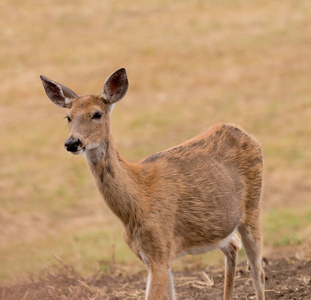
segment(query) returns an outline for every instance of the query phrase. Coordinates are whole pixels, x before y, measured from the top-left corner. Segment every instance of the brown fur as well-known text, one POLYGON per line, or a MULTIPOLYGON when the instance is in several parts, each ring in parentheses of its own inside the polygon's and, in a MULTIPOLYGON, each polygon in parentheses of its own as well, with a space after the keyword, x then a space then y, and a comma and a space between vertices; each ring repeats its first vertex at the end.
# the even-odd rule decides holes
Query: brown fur
MULTIPOLYGON (((224 124, 215 125, 205 132, 175 147, 155 154, 137 163, 129 163, 120 155, 113 142, 110 130, 110 106, 124 96, 124 90, 127 86, 121 69, 108 78, 104 88, 111 87, 110 91, 101 96, 89 96, 79 97, 72 95, 69 114, 72 121, 70 125, 70 136, 79 139, 100 192, 110 208, 122 222, 124 229, 124 239, 137 257, 145 262, 150 272, 146 300, 175 299, 170 267, 172 260, 186 253, 196 252, 200 253, 215 248, 220 248, 226 257, 226 277, 224 299, 232 299, 235 269, 239 240, 233 233, 235 229, 239 230, 252 270, 253 279, 258 299, 264 299, 264 275, 261 264, 261 246, 262 240, 260 218, 263 162, 260 148, 257 142, 242 130, 232 125, 224 124), (99 111, 103 114, 100 121, 91 119, 94 111, 99 111), (90 150, 87 145, 98 145, 90 150), (113 101, 109 102, 109 97, 113 97, 113 101), (120 71, 123 76, 120 80, 120 71)), ((53 88, 53 95, 47 93, 52 101, 57 88, 53 88)), ((62 95, 58 95, 56 104, 59 106, 62 95)), ((51 90, 51 81, 47 81, 51 90)))

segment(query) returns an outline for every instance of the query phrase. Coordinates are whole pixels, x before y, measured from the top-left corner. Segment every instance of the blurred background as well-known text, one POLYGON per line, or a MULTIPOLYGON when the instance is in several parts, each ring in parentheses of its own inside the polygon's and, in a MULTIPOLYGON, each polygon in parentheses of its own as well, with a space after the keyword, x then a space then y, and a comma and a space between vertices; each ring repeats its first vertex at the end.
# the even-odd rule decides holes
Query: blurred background
MULTIPOLYGON (((73 89, 78 94, 100 94, 105 80, 109 74, 121 67, 127 68, 130 85, 126 98, 115 107, 112 117, 112 129, 115 141, 123 156, 132 162, 186 140, 217 122, 229 122, 239 124, 261 143, 265 161, 263 209, 264 255, 269 256, 294 252, 301 256, 311 256, 311 150, 311 2, 307 0, 257 1, 235 0, 170 0, 94 1, 34 0, 22 1, 12 0, 0 2, 0 143, 0 282, 10 282, 28 272, 38 272, 55 261, 55 257, 73 265, 84 274, 108 268, 111 260, 135 270, 144 268, 130 252, 122 239, 120 224, 101 198, 83 156, 72 156, 62 147, 68 134, 66 111, 56 107, 46 97, 39 78, 40 73, 73 89)), ((219 263, 223 256, 216 251, 202 256, 184 258, 176 263, 176 268, 183 268, 192 263, 219 263)))

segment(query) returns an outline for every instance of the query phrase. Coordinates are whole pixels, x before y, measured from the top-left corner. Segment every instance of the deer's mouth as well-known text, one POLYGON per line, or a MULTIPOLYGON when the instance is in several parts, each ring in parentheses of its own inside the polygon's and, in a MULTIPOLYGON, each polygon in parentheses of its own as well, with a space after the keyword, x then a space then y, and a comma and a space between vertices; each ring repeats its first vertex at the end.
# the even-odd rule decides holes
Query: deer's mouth
POLYGON ((72 151, 66 150, 69 151, 71 154, 76 155, 80 154, 84 152, 84 149, 82 148, 80 149, 78 149, 74 151, 72 151))
POLYGON ((84 146, 80 141, 79 139, 79 143, 71 144, 68 145, 68 142, 67 145, 65 143, 65 147, 67 151, 74 155, 77 155, 85 152, 86 151, 93 150, 97 149, 100 145, 100 143, 90 143, 85 145, 84 146))

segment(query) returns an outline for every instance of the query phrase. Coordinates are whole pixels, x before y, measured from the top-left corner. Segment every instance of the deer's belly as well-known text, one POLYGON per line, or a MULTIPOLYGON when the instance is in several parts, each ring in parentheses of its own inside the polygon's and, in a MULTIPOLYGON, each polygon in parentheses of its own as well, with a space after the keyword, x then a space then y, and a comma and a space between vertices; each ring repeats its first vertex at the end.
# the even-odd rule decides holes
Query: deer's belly
POLYGON ((178 258, 188 254, 195 255, 203 254, 204 253, 209 252, 216 249, 226 248, 232 239, 234 234, 235 234, 233 230, 233 232, 225 238, 213 243, 208 243, 200 245, 193 245, 195 246, 188 245, 184 247, 184 249, 180 244, 180 242, 178 243, 180 246, 176 248, 176 256, 174 257, 178 258))

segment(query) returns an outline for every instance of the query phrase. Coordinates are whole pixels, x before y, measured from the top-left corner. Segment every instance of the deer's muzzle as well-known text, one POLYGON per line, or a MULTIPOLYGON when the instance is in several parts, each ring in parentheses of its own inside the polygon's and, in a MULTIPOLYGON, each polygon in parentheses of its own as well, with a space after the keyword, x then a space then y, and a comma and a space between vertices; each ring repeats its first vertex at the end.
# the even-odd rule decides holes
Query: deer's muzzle
POLYGON ((75 138, 71 136, 66 140, 65 145, 66 150, 72 153, 80 152, 81 149, 82 151, 82 143, 80 139, 76 138, 75 138))

